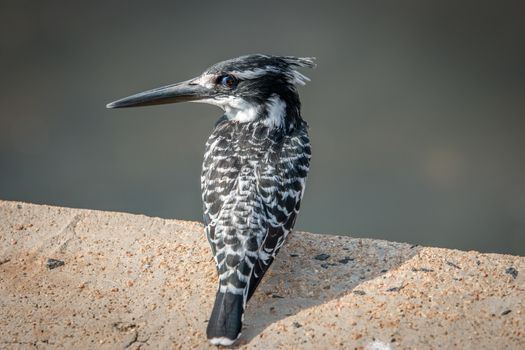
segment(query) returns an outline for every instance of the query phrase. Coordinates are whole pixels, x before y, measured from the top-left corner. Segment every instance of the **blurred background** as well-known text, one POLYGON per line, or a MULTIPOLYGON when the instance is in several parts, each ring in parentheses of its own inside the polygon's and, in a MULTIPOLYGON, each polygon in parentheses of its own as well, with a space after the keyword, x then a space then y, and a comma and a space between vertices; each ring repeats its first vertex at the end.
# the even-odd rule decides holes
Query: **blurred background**
POLYGON ((318 69, 303 72, 313 80, 300 90, 304 118, 309 122, 313 149, 313 161, 297 229, 314 232, 344 234, 437 246, 525 255, 525 3, 518 1, 483 2, 479 1, 357 1, 269 1, 157 2, 135 1, 0 1, 0 198, 65 206, 131 212, 167 218, 201 220, 199 177, 205 141, 221 111, 214 106, 187 104, 107 111, 104 104, 135 92, 191 78, 215 62, 247 53, 261 53, 318 57, 318 69))

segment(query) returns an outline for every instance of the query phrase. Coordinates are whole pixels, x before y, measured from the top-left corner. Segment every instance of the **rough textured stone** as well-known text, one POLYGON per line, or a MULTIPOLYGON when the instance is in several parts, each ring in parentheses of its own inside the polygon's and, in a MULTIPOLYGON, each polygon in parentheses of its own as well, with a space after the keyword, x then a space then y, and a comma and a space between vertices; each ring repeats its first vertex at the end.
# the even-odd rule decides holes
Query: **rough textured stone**
MULTIPOLYGON (((210 348, 205 339, 206 322, 211 309, 216 287, 215 270, 201 224, 120 213, 73 209, 4 201, 0 201, 0 348, 16 349, 47 348, 105 349, 210 348), (49 270, 46 266, 48 256, 66 262, 60 268, 49 270)), ((449 348, 525 349, 525 273, 525 257, 412 246, 408 244, 340 236, 294 232, 248 306, 239 348, 332 348, 359 349, 449 348), (330 255, 324 261, 314 259, 321 254, 330 255)))

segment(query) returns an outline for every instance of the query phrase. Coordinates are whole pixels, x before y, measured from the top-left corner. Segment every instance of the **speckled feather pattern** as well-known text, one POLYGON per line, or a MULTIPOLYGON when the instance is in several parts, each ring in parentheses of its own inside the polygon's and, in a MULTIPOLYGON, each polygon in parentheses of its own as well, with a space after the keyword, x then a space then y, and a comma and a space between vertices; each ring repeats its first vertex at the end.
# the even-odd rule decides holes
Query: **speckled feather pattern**
POLYGON ((251 296, 293 227, 298 213, 305 186, 311 154, 306 122, 302 121, 289 131, 282 128, 270 128, 261 121, 250 123, 241 123, 224 119, 216 127, 206 145, 201 182, 206 232, 217 266, 220 282, 220 291, 244 295, 244 305, 251 296))

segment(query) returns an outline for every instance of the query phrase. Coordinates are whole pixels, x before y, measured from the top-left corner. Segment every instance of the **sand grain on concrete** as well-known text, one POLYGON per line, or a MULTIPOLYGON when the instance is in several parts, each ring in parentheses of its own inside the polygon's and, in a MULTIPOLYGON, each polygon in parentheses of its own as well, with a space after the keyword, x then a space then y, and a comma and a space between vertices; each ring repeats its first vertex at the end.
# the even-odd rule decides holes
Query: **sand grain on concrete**
MULTIPOLYGON (((5 201, 0 201, 0 348, 4 349, 108 349, 211 348, 205 340, 205 330, 216 288, 215 269, 201 224, 121 213, 74 209, 5 201)), ((248 306, 240 348, 375 349, 455 348, 486 349, 525 349, 525 257, 411 246, 407 244, 340 236, 294 232, 248 306)))

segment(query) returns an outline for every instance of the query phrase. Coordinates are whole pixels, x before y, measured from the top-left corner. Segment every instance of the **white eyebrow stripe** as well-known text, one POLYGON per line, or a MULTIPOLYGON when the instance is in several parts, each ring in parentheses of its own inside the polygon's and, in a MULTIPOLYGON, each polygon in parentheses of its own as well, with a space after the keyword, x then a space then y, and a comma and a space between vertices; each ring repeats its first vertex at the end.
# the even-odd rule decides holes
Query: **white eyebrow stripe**
POLYGON ((202 75, 194 79, 193 80, 192 82, 204 87, 212 89, 211 88, 215 85, 214 82, 216 76, 211 74, 202 74, 202 75))
POLYGON ((255 79, 265 75, 269 73, 277 73, 279 72, 276 68, 268 66, 264 68, 256 68, 251 70, 237 71, 232 71, 231 73, 235 76, 240 79, 255 79))
POLYGON ((310 79, 306 76, 298 71, 293 69, 286 71, 280 71, 277 67, 267 66, 263 68, 255 68, 250 70, 240 71, 231 71, 232 74, 239 79, 244 80, 256 79, 265 75, 269 73, 281 73, 285 75, 290 83, 296 85, 305 85, 310 79))

